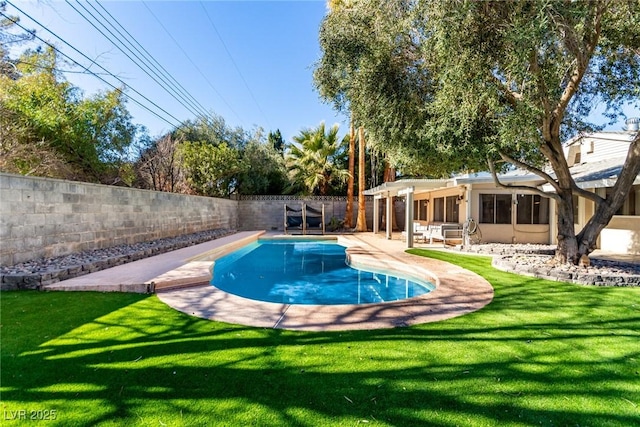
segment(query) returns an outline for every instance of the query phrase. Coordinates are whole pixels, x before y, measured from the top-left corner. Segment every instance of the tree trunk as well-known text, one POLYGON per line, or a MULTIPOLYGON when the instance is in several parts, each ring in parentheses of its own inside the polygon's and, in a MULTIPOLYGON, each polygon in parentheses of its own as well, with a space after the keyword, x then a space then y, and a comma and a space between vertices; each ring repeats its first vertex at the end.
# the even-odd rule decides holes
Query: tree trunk
POLYGON ((325 176, 321 184, 319 189, 320 193, 319 195, 321 196, 325 196, 328 194, 329 190, 329 182, 328 177, 325 176))
POLYGON ((578 254, 578 247, 575 232, 574 222, 573 220, 574 216, 573 195, 570 189, 557 193, 561 197, 557 202, 557 228, 558 226, 557 242, 556 261, 560 263, 568 263, 577 264, 580 258, 580 254, 578 254))
POLYGON ((589 255, 595 248, 597 239, 601 232, 624 203, 632 187, 634 181, 640 172, 640 132, 630 145, 626 159, 610 195, 607 199, 596 198, 596 206, 594 214, 580 232, 576 236, 573 221, 573 213, 574 207, 572 201, 573 193, 571 189, 575 184, 569 173, 568 167, 563 168, 558 164, 554 166, 558 181, 564 190, 557 192, 560 199, 557 203, 558 237, 558 247, 556 253, 556 262, 577 264, 583 255, 589 255))
POLYGON ((359 157, 358 180, 358 213, 356 227, 356 231, 367 231, 366 216, 366 207, 364 195, 365 187, 365 149, 366 147, 364 135, 364 127, 360 126, 359 129, 359 157))
POLYGON ((349 154, 349 174, 347 192, 347 200, 344 226, 351 229, 353 226, 353 215, 354 193, 355 162, 355 139, 356 139, 354 123, 353 122, 353 118, 351 118, 350 125, 349 154))
POLYGON ((586 255, 592 252, 595 247, 597 239, 601 232, 624 203, 628 197, 634 182, 640 172, 640 132, 638 132, 630 145, 625 162, 613 188, 610 195, 604 200, 597 204, 594 214, 577 236, 578 253, 586 255))

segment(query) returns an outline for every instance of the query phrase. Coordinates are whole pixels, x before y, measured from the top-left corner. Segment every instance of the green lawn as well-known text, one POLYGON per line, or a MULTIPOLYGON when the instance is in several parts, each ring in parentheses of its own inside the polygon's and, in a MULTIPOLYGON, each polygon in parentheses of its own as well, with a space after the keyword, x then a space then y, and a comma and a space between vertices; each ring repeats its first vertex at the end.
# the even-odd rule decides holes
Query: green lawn
POLYGON ((1 294, 1 425, 33 424, 19 418, 57 418, 45 425, 260 426, 386 425, 391 426, 527 426, 631 426, 640 423, 640 288, 593 288, 523 277, 492 269, 490 259, 414 249, 417 254, 445 259, 483 275, 495 288, 495 300, 481 311, 443 322, 390 330, 327 333, 282 331, 232 325, 193 318, 170 309, 153 296, 127 294, 7 292, 1 294))

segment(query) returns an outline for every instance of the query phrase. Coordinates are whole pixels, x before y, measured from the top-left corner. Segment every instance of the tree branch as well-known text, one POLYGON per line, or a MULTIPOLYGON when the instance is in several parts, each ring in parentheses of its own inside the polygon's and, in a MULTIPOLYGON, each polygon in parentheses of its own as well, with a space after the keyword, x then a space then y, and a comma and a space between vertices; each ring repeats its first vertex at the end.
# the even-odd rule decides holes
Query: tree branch
POLYGON ((539 195, 543 197, 549 197, 559 202, 560 198, 557 193, 549 193, 532 186, 520 185, 503 184, 499 179, 495 170, 495 165, 492 159, 487 158, 487 162, 495 184, 497 187, 506 189, 515 190, 520 190, 529 191, 539 195))
MULTIPOLYGON (((584 45, 584 50, 577 46, 573 49, 571 49, 576 56, 576 65, 567 85, 564 90, 553 112, 555 119, 563 117, 567 107, 573 97, 578 90, 579 85, 587 69, 600 37, 601 27, 601 20, 604 13, 604 8, 600 2, 596 9, 592 28, 585 29, 585 35, 583 39, 584 45), (592 34, 586 34, 591 30, 592 34)), ((565 34, 568 34, 566 42, 578 44, 573 32, 569 31, 565 34)), ((571 26, 567 25, 568 29, 571 26)))
POLYGON ((616 200, 615 203, 619 202, 620 207, 627 196, 626 194, 620 192, 619 188, 630 188, 640 172, 640 131, 636 133, 634 140, 630 144, 626 159, 621 171, 612 190, 613 195, 616 200))
POLYGON ((511 163, 519 167, 539 176, 546 181, 552 186, 553 186, 556 191, 559 191, 559 187, 555 179, 554 179, 549 175, 543 171, 537 168, 531 166, 515 159, 509 156, 502 152, 499 152, 499 154, 504 161, 511 163))
POLYGON ((597 206, 604 201, 604 199, 600 196, 593 192, 586 190, 583 189, 577 186, 578 185, 574 182, 572 186, 572 192, 577 195, 590 200, 594 202, 597 206))
POLYGON ((493 74, 490 74, 490 78, 500 87, 502 88, 502 92, 504 93, 507 100, 512 107, 515 109, 519 101, 522 101, 523 97, 521 93, 518 93, 510 90, 505 83, 501 81, 498 77, 493 74))

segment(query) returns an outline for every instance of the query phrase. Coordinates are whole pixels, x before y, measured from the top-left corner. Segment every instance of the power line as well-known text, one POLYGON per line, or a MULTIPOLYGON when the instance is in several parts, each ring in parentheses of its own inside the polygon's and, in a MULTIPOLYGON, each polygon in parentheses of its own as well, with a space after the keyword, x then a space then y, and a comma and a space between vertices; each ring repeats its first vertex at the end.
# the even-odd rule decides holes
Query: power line
POLYGON ((214 86, 202 71, 195 63, 164 25, 149 7, 145 1, 142 2, 149 12, 158 23, 172 40, 175 44, 182 52, 189 61, 199 73, 205 80, 211 88, 220 98, 230 110, 236 117, 239 121, 243 123, 243 121, 233 108, 220 93, 214 86))
POLYGON ((207 18, 210 24, 214 30, 226 52, 244 84, 251 97, 265 120, 270 128, 271 126, 268 119, 259 104, 257 100, 249 86, 244 76, 239 68, 227 46, 213 21, 202 1, 199 2, 204 11, 207 18))
MULTIPOLYGON (((67 4, 95 29, 102 35, 111 43, 116 47, 128 58, 135 64, 144 72, 157 83, 162 87, 162 84, 135 60, 99 28, 85 15, 74 6, 67 0, 67 4)), ((192 113, 197 115, 198 113, 188 106, 180 99, 175 95, 170 93, 180 104, 192 113)), ((80 3, 78 4, 90 15, 97 20, 94 15, 90 12, 80 3)), ((103 24, 101 24, 111 35, 115 37, 115 35, 103 24)), ((120 44, 122 42, 119 40, 120 44)))
MULTIPOLYGON (((149 99, 134 88, 124 82, 118 77, 80 51, 58 35, 47 28, 34 18, 19 8, 9 0, 7 0, 7 4, 9 4, 25 16, 58 39, 92 63, 99 67, 108 74, 120 82, 124 87, 128 87, 143 98, 152 105, 173 119, 179 124, 181 121, 149 99)), ((88 68, 66 54, 49 42, 45 40, 36 34, 33 36, 41 41, 77 65, 84 69, 90 74, 94 76, 109 86, 116 90, 121 90, 88 68)), ((165 117, 163 117, 130 95, 122 92, 124 96, 130 99, 141 107, 150 112, 173 127, 177 127, 176 123, 172 123, 165 117)), ((16 25, 26 31, 28 31, 24 26, 14 20, 3 12, 0 11, 1 15, 10 20, 16 25)))
POLYGON ((112 22, 114 22, 128 35, 130 40, 132 39, 145 54, 149 58, 173 81, 177 87, 181 88, 203 111, 207 112, 207 109, 180 84, 145 48, 120 24, 102 4, 96 1, 96 3, 111 18, 112 22))
MULTIPOLYGON (((23 64, 31 66, 35 68, 51 71, 56 71, 61 73, 84 74, 88 73, 85 71, 72 70, 62 69, 55 67, 50 67, 39 65, 35 63, 19 60, 14 60, 15 64, 23 64)), ((111 73, 92 73, 98 75, 111 75, 111 73)))
MULTIPOLYGON (((107 18, 89 2, 86 3, 105 21, 102 22, 90 11, 82 3, 78 3, 85 11, 113 37, 116 41, 102 32, 94 23, 78 10, 67 0, 68 5, 73 9, 115 46, 137 66, 184 107, 196 116, 201 115, 206 116, 207 112, 205 108, 197 103, 191 94, 183 87, 178 88, 171 80, 178 82, 163 68, 164 72, 150 62, 148 56, 159 65, 159 63, 147 52, 146 57, 143 52, 134 45, 131 39, 146 52, 139 42, 118 23, 118 25, 129 35, 129 39, 107 18), (111 26, 119 35, 114 34, 107 26, 105 22, 111 26), (136 58, 134 59, 122 49, 124 48, 136 58), (127 44, 137 51, 135 53, 127 44)), ((108 15, 108 11, 98 3, 98 4, 108 15)))

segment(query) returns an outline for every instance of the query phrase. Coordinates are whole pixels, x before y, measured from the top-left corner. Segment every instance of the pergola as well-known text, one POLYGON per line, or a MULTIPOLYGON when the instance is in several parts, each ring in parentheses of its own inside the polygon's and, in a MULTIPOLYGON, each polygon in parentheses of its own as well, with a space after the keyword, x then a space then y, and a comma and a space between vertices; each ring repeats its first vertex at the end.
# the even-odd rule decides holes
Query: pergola
POLYGON ((406 201, 405 216, 405 227, 407 248, 413 247, 413 229, 414 205, 413 207, 414 194, 431 191, 437 189, 450 187, 452 184, 452 179, 411 179, 392 182, 387 182, 373 188, 366 190, 364 194, 374 197, 373 210, 373 234, 379 233, 379 201, 384 198, 386 201, 386 239, 390 240, 392 237, 392 198, 396 196, 405 197, 406 201))

